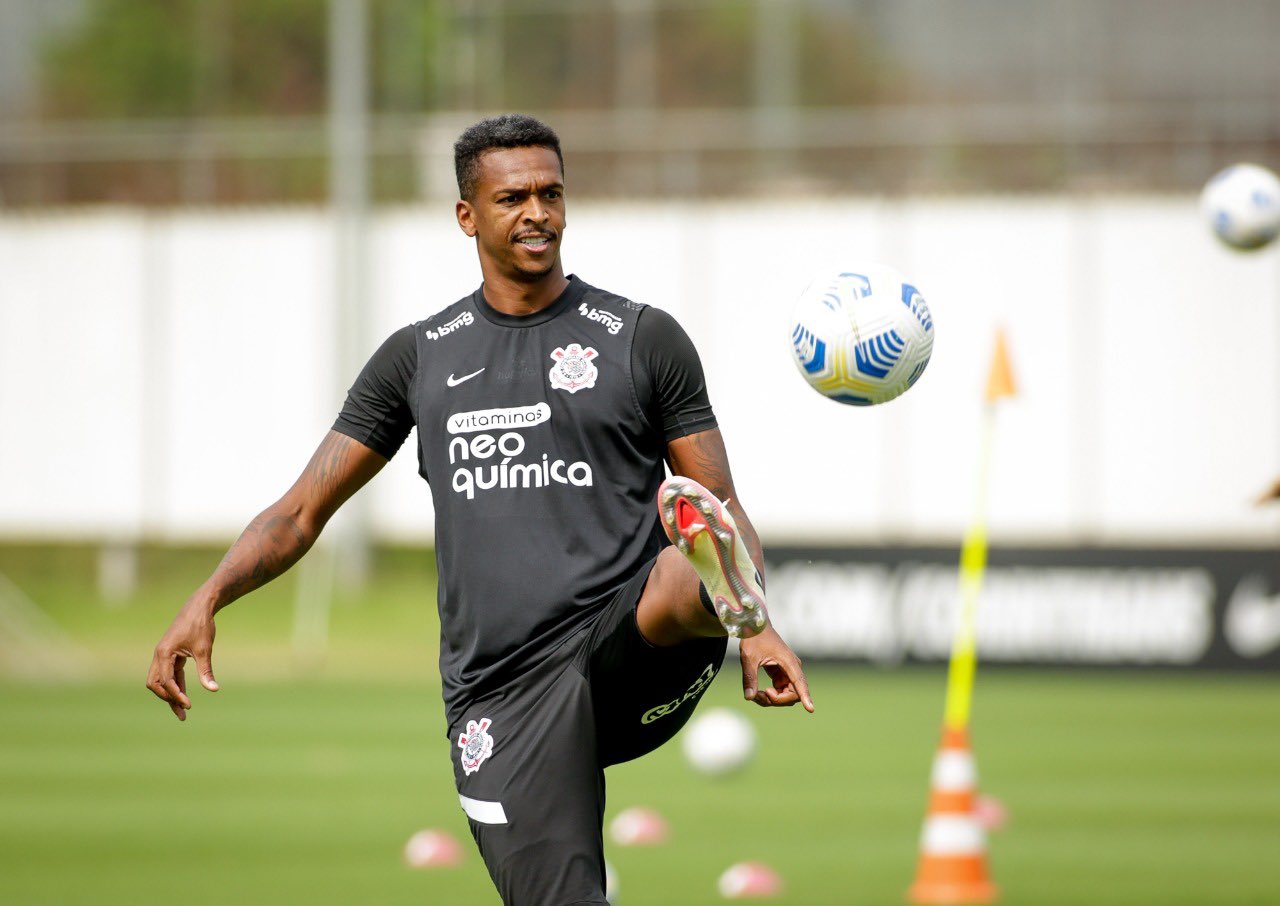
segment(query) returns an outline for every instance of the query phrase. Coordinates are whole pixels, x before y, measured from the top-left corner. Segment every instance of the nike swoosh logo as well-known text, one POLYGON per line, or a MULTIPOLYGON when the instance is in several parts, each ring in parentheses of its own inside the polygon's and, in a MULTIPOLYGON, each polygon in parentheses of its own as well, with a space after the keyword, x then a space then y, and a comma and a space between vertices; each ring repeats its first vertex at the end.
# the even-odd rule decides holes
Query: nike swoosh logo
POLYGON ((487 369, 482 368, 472 373, 456 379, 451 372, 447 380, 447 386, 451 388, 456 386, 476 376, 487 369))

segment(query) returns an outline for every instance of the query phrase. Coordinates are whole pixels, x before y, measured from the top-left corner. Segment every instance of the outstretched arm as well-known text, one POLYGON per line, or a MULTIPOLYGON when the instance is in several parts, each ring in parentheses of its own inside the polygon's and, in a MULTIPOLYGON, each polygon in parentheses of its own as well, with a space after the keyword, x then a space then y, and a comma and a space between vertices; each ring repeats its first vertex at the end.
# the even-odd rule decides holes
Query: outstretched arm
MULTIPOLYGON (((761 633, 739 643, 744 697, 763 707, 791 706, 801 702, 810 713, 814 708, 800 660, 770 624, 761 633), (771 688, 759 688, 758 677, 762 668, 771 679, 771 688)), ((756 532, 740 503, 734 488, 723 438, 718 427, 675 439, 667 445, 672 474, 684 475, 695 480, 726 502, 764 585, 764 563, 763 550, 756 532)))
POLYGON ((192 704, 186 693, 184 666, 188 658, 195 660, 201 683, 211 692, 218 689, 211 667, 211 651, 215 634, 214 615, 227 605, 285 572, 306 553, 336 510, 383 467, 388 460, 360 442, 332 430, 324 438, 301 475, 285 495, 257 516, 231 547, 213 574, 190 596, 155 649, 146 685, 153 693, 166 702, 181 721, 192 704))

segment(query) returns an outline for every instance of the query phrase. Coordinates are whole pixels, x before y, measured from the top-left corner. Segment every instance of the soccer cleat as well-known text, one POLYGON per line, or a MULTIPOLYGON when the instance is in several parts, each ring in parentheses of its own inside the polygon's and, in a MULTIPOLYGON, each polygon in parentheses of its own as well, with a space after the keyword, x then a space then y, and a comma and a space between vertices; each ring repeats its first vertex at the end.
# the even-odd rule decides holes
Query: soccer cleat
POLYGON ((750 638, 763 630, 768 622, 764 594, 755 568, 727 506, 696 481, 682 476, 672 476, 663 483, 658 494, 659 513, 667 536, 693 565, 712 602, 719 620, 729 635, 738 638, 750 638))

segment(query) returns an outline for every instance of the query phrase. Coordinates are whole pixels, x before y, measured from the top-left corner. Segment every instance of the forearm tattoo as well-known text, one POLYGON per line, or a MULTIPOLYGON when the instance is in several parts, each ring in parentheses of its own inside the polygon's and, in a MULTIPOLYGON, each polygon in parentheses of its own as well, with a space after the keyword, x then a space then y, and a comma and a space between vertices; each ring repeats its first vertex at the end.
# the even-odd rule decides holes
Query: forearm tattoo
POLYGON ((725 446, 718 430, 711 430, 688 436, 683 453, 689 458, 684 467, 698 476, 698 480, 721 500, 729 499, 729 507, 751 557, 762 577, 764 573, 763 549, 756 532, 745 511, 736 499, 725 446))
POLYGON ((268 509, 253 520, 226 554, 212 576, 212 581, 219 590, 220 602, 223 606, 263 585, 287 571, 309 549, 311 541, 291 516, 268 509))
POLYGON ((226 554, 211 579, 221 607, 269 582, 289 569, 309 550, 327 516, 351 494, 352 469, 350 443, 342 435, 329 434, 321 443, 294 489, 286 499, 298 492, 307 500, 325 502, 319 524, 303 527, 284 500, 270 507, 253 520, 226 554))
POLYGON ((343 484, 350 479, 351 465, 351 441, 342 435, 330 432, 324 439, 314 455, 303 476, 303 480, 310 480, 311 486, 308 492, 317 498, 326 500, 340 495, 340 500, 345 500, 349 493, 343 494, 343 484))
POLYGON ((688 465, 704 486, 722 500, 730 496, 732 489, 732 480, 728 469, 727 456, 723 443, 716 431, 707 431, 689 436, 685 451, 690 459, 688 465))

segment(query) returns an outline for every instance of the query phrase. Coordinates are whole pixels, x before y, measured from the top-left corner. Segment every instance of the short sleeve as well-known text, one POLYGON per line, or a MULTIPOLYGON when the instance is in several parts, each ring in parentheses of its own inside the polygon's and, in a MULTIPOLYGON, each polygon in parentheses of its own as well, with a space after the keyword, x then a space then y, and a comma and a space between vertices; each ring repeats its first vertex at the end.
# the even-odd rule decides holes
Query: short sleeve
POLYGON ((390 336, 369 360, 348 392, 346 401, 332 429, 362 443, 389 460, 398 450, 415 424, 409 400, 409 386, 417 367, 417 349, 415 331, 412 326, 406 326, 390 336))
POLYGON ((640 312, 636 326, 632 352, 632 366, 636 379, 637 399, 648 420, 656 428, 661 428, 667 442, 717 426, 707 391, 702 366, 697 351, 688 335, 671 315, 660 309, 646 307, 640 312))

